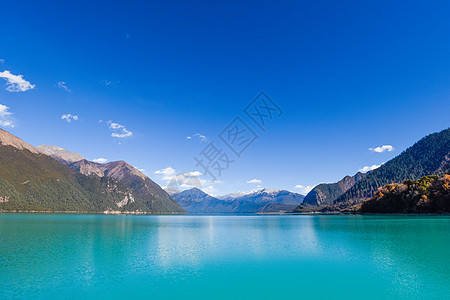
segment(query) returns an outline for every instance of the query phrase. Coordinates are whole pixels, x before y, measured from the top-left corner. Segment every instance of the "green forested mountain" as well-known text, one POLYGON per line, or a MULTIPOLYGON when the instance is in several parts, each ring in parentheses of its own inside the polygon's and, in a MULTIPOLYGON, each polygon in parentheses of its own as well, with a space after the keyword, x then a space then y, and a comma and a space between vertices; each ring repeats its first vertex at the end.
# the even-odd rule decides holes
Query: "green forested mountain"
POLYGON ((444 174, 450 170, 450 128, 440 132, 428 135, 406 150, 398 156, 384 164, 379 168, 368 173, 366 177, 359 181, 351 188, 334 202, 339 205, 351 205, 356 204, 373 196, 374 192, 380 187, 395 182, 402 182, 407 179, 416 180, 428 175, 439 174, 444 174))
POLYGON ((306 196, 301 205, 306 206, 310 205, 313 206, 319 206, 332 204, 336 199, 349 189, 357 182, 364 178, 366 174, 359 172, 353 176, 346 176, 341 180, 335 183, 323 183, 318 185, 311 190, 306 196))
POLYGON ((144 197, 140 194, 135 192, 130 186, 110 177, 86 176, 48 156, 40 152, 35 148, 3 130, 0 131, 0 211, 65 211, 88 212, 122 211, 138 213, 186 213, 183 209, 173 201, 168 203, 156 197, 144 197))

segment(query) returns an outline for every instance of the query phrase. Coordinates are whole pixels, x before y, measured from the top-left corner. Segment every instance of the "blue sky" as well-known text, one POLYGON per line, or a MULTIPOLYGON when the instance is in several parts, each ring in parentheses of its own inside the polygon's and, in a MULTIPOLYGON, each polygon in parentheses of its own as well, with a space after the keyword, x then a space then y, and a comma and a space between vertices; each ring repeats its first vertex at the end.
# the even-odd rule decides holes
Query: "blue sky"
POLYGON ((200 176, 203 187, 214 195, 266 187, 305 192, 305 188, 323 182, 334 182, 367 166, 379 165, 394 157, 423 136, 449 127, 450 109, 450 25, 448 1, 257 1, 75 1, 23 1, 19 4, 10 1, 1 4, 0 18, 0 126, 34 145, 44 144, 57 145, 81 154, 88 159, 127 160, 164 187, 171 175, 187 172, 194 176, 204 172, 194 159, 212 141, 234 161, 215 182, 208 176, 200 176), (254 131, 258 138, 238 157, 220 140, 219 135, 238 116, 254 131), (265 91, 284 112, 268 122, 265 132, 249 119, 243 110, 261 91, 265 91))

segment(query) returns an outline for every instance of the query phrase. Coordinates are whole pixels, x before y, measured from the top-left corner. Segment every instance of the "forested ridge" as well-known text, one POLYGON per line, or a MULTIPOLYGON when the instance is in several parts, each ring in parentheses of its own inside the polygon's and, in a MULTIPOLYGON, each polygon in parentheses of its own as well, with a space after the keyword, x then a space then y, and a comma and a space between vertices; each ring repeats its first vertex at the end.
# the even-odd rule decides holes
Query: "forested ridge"
POLYGON ((380 187, 393 182, 402 182, 407 179, 416 180, 428 175, 442 175, 447 173, 450 169, 450 128, 437 133, 431 134, 425 137, 406 150, 398 156, 382 165, 381 167, 370 172, 362 179, 335 201, 336 204, 341 204, 354 205, 372 197, 375 191, 380 187))

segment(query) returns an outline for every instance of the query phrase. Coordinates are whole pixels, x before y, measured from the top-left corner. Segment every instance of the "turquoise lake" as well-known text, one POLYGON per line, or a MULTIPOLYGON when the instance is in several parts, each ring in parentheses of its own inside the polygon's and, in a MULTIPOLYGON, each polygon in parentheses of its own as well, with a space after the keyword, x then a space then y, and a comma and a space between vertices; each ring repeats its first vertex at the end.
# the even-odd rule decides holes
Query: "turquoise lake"
POLYGON ((443 216, 204 216, 114 216, 92 215, 25 215, 3 214, 0 218, 0 298, 57 299, 73 299, 86 298, 95 299, 214 299, 450 299, 450 218, 443 216))

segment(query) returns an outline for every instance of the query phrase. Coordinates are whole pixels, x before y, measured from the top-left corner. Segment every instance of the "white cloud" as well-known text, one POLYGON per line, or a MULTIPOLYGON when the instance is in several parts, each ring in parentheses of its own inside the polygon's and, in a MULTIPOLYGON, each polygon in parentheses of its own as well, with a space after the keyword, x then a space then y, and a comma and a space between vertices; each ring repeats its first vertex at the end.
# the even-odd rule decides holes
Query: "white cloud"
POLYGON ((62 120, 66 120, 69 123, 71 123, 73 119, 75 121, 79 119, 80 118, 76 115, 73 115, 69 113, 70 114, 63 114, 61 117, 62 120))
POLYGON ((369 150, 373 152, 380 153, 387 151, 390 152, 395 150, 395 148, 393 146, 389 145, 384 145, 382 146, 381 146, 373 148, 369 148, 369 150))
POLYGON ((179 190, 190 189, 195 187, 212 193, 215 192, 214 185, 223 183, 223 181, 217 181, 209 180, 201 178, 203 174, 198 171, 184 172, 178 173, 173 167, 168 167, 154 172, 155 175, 162 175, 162 178, 159 180, 165 181, 166 186, 171 188, 175 190, 179 190))
POLYGON ((5 61, 5 59, 0 59, 0 63, 4 63, 5 61))
POLYGON ((63 89, 68 92, 72 92, 71 91, 67 86, 66 82, 58 82, 57 85, 58 87, 63 89))
POLYGON ((113 123, 112 121, 108 121, 108 124, 111 129, 119 129, 124 128, 124 126, 117 123, 113 123))
POLYGON ((207 141, 207 137, 206 136, 199 133, 197 133, 191 136, 186 137, 187 140, 190 140, 196 137, 202 142, 207 141))
POLYGON ((7 85, 6 90, 10 92, 23 92, 34 88, 35 86, 30 83, 23 78, 23 75, 14 75, 9 72, 10 71, 4 70, 6 71, 0 72, 0 78, 4 78, 7 82, 7 85))
POLYGON ((188 189, 195 187, 199 188, 202 186, 196 186, 189 182, 184 182, 180 184, 179 187, 183 188, 188 189))
POLYGON ((217 195, 215 193, 218 191, 212 186, 208 186, 204 188, 202 188, 202 191, 214 197, 215 196, 217 195))
MULTIPOLYGON (((184 173, 180 173, 176 175, 171 177, 167 184, 175 189, 183 188, 181 189, 188 189, 196 187, 201 189, 201 188, 209 183, 207 180, 202 179, 197 176, 192 176, 190 175, 194 172, 188 172, 184 173)), ((168 179, 170 178, 165 178, 168 179)))
POLYGON ((96 158, 98 159, 94 159, 93 162, 97 163, 101 163, 102 164, 107 162, 109 160, 105 158, 96 158))
POLYGON ((132 135, 132 132, 125 129, 124 130, 123 128, 121 133, 117 133, 115 132, 110 135, 113 137, 120 138, 124 138, 128 137, 132 135))
POLYGON ((9 111, 9 107, 8 107, 5 105, 0 104, 0 126, 5 127, 9 127, 14 128, 14 123, 10 116, 13 114, 9 111))
POLYGON ((309 193, 315 186, 307 186, 301 185, 297 185, 296 184, 295 189, 298 189, 300 193, 305 195, 309 193))
POLYGON ((366 173, 366 172, 374 170, 380 167, 382 165, 373 165, 371 166, 366 166, 359 170, 359 172, 366 173))
POLYGON ((143 173, 147 170, 140 168, 138 170, 143 173))
POLYGON ((251 180, 247 180, 247 183, 250 184, 262 183, 262 180, 257 179, 253 179, 251 180))
POLYGON ((171 180, 174 175, 175 175, 176 171, 176 170, 171 167, 167 167, 167 168, 162 169, 154 172, 154 174, 159 175, 163 175, 165 176, 161 179, 165 181, 171 180))
POLYGON ((112 137, 120 138, 124 138, 132 136, 133 134, 131 131, 127 130, 125 126, 117 123, 115 123, 110 120, 107 123, 109 127, 113 132, 111 134, 112 137))
POLYGON ((202 175, 202 173, 198 171, 192 171, 194 172, 190 172, 184 173, 188 176, 195 176, 197 177, 202 175))

